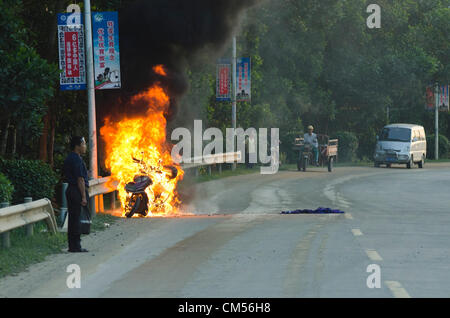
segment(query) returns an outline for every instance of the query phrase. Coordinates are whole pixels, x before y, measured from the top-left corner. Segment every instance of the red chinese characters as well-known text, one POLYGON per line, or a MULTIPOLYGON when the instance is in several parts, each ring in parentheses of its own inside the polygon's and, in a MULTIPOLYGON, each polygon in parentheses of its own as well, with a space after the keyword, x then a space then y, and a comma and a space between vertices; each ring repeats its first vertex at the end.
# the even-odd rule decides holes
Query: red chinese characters
POLYGON ((229 68, 225 67, 222 67, 220 70, 219 74, 220 80, 219 94, 222 95, 228 95, 229 93, 229 85, 228 81, 229 77, 229 68))
POLYGON ((78 77, 80 76, 79 65, 80 65, 79 60, 78 34, 77 32, 76 32, 64 32, 65 50, 65 69, 66 77, 71 78, 78 77))
POLYGON ((103 28, 99 28, 97 31, 98 37, 99 57, 99 67, 101 68, 105 68, 105 57, 104 34, 104 30, 103 28))
POLYGON ((115 44, 114 39, 114 21, 107 21, 108 35, 108 49, 109 59, 110 61, 114 61, 115 59, 115 50, 114 48, 115 44))
POLYGON ((244 86, 247 87, 248 85, 248 72, 249 66, 248 68, 248 63, 244 63, 244 86))

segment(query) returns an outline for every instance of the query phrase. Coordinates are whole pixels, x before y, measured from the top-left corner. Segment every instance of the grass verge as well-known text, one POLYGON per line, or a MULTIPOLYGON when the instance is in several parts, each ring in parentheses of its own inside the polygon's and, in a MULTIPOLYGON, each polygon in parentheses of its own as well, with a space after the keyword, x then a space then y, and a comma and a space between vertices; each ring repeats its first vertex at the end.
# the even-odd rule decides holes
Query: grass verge
MULTIPOLYGON (((10 275, 14 275, 27 269, 27 267, 33 264, 44 261, 48 255, 60 253, 67 249, 67 233, 58 233, 54 234, 47 232, 47 227, 44 221, 34 224, 34 235, 30 237, 26 237, 26 231, 25 227, 18 228, 10 232, 11 247, 8 249, 0 248, 0 278, 10 275)), ((93 220, 91 228, 92 232, 97 232, 106 228, 105 223, 113 224, 117 218, 113 216, 105 214, 98 214, 93 220)))
POLYGON ((101 231, 107 228, 108 227, 104 225, 106 224, 104 223, 112 225, 118 218, 112 215, 103 213, 97 213, 96 217, 92 220, 91 229, 91 231, 96 232, 101 231))
POLYGON ((442 159, 437 159, 439 160, 430 159, 426 159, 426 161, 424 162, 435 163, 446 163, 450 162, 450 159, 446 158, 442 159))

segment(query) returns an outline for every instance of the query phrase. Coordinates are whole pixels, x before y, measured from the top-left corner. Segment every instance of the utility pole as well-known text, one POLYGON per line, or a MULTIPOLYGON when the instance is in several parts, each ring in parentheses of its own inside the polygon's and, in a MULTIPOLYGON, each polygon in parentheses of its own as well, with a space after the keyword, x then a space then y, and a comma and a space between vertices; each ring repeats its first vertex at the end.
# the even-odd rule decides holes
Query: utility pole
POLYGON ((437 82, 435 85, 435 160, 438 160, 439 156, 438 157, 439 149, 439 102, 439 87, 437 82))
POLYGON ((95 94, 94 79, 93 51, 92 32, 91 7, 90 0, 84 0, 85 26, 85 44, 87 85, 88 103, 88 115, 89 137, 89 152, 90 174, 90 178, 98 178, 97 163, 97 143, 96 120, 95 94))
MULTIPOLYGON (((234 133, 235 133, 236 129, 236 36, 233 36, 232 63, 232 79, 233 83, 232 96, 232 125, 234 133)), ((233 151, 237 150, 236 149, 236 137, 234 134, 233 138, 234 142, 233 143, 233 151)), ((232 170, 236 170, 236 163, 234 162, 232 166, 232 170)))
MULTIPOLYGON (((95 179, 98 177, 97 162, 97 143, 96 120, 95 94, 94 77, 93 52, 92 30, 91 9, 90 0, 84 0, 85 26, 85 42, 87 89, 88 99, 88 118, 89 140, 89 152, 90 174, 90 179, 95 179)), ((95 197, 93 195, 90 199, 89 205, 90 207, 91 218, 95 217, 96 213, 95 197)))

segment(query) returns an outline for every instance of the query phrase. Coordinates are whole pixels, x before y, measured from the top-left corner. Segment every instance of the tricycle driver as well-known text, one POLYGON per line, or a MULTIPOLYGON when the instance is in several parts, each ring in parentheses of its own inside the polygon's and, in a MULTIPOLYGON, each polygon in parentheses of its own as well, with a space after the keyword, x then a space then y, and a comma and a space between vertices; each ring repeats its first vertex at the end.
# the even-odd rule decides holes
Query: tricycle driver
MULTIPOLYGON (((309 125, 307 129, 308 129, 308 132, 304 134, 304 144, 310 144, 312 147, 313 152, 314 156, 314 163, 317 167, 319 165, 318 160, 318 154, 319 156, 318 147, 318 140, 317 136, 313 131, 314 129, 312 125, 309 125)), ((301 146, 300 153, 302 156, 303 152, 304 146, 301 146)))

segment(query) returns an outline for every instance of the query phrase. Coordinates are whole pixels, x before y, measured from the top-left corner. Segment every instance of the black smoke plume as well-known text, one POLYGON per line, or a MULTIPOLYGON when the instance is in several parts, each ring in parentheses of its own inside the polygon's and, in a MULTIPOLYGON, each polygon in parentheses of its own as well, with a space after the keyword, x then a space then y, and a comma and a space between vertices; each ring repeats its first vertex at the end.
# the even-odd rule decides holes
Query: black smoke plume
POLYGON ((141 0, 127 5, 119 11, 119 28, 120 52, 122 79, 122 88, 116 92, 111 90, 99 93, 99 125, 105 116, 121 118, 124 114, 131 115, 136 112, 143 114, 145 110, 137 106, 133 109, 128 102, 131 96, 148 88, 158 80, 168 91, 171 101, 170 110, 166 117, 170 120, 176 113, 178 100, 187 91, 188 87, 184 72, 185 65, 194 59, 197 53, 206 47, 214 58, 219 56, 223 48, 228 44, 234 30, 238 23, 240 15, 245 9, 255 4, 257 0, 141 0), (163 77, 155 73, 152 69, 157 64, 163 64, 167 72, 167 77, 163 77))

